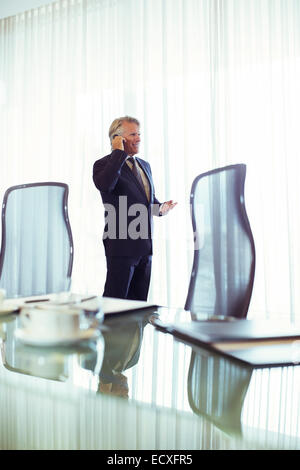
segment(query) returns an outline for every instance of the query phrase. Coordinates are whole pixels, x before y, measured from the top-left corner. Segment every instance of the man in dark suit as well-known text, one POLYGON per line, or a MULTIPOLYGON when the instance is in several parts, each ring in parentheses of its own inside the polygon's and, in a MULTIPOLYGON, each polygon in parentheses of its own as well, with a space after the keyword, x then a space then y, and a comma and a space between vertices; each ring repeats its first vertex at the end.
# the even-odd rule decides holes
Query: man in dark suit
POLYGON ((109 137, 111 142, 112 152, 94 163, 93 170, 93 181, 100 192, 105 209, 105 226, 103 240, 107 263, 107 274, 103 296, 109 297, 124 298, 136 300, 147 300, 151 272, 152 252, 152 219, 153 215, 161 216, 166 214, 177 204, 170 200, 161 204, 156 197, 149 163, 139 158, 133 157, 139 152, 140 134, 140 123, 134 118, 127 116, 114 120, 109 129, 109 137))

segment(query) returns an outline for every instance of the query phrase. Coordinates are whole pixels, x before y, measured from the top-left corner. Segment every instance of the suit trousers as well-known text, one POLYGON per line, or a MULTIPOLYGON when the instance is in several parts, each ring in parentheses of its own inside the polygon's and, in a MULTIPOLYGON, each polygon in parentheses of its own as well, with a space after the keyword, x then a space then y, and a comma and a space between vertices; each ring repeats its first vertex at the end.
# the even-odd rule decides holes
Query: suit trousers
POLYGON ((106 257, 107 267, 107 274, 103 296, 110 297, 134 300, 141 300, 146 301, 147 299, 151 275, 152 255, 148 255, 144 256, 134 257, 120 256, 106 257))

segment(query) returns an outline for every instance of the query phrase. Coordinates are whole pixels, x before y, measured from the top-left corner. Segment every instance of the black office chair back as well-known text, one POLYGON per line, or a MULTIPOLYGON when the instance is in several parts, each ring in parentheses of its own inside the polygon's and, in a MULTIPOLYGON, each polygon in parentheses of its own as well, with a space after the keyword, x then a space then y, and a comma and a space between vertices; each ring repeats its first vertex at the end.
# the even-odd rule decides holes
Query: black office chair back
POLYGON ((72 234, 68 216, 68 187, 65 183, 46 182, 29 184, 10 187, 5 193, 2 208, 2 237, 0 261, 0 288, 5 288, 7 297, 40 295, 55 292, 60 292, 69 289, 73 262, 73 245, 72 234))
POLYGON ((244 196, 244 186, 247 167, 243 164, 236 164, 213 170, 200 175, 193 181, 190 199, 194 237, 194 258, 188 294, 185 309, 191 311, 194 316, 230 316, 240 318, 246 318, 252 293, 255 269, 255 246, 245 207, 244 196))

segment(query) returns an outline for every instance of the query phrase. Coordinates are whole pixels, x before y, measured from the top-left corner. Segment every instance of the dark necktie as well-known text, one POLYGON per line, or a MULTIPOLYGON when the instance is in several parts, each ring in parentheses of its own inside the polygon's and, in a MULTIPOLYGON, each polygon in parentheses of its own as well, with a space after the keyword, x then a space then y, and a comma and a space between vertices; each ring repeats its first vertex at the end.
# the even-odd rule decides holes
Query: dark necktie
POLYGON ((145 191, 145 189, 143 181, 135 158, 131 157, 130 156, 128 160, 132 163, 132 171, 134 175, 137 179, 144 191, 145 191))

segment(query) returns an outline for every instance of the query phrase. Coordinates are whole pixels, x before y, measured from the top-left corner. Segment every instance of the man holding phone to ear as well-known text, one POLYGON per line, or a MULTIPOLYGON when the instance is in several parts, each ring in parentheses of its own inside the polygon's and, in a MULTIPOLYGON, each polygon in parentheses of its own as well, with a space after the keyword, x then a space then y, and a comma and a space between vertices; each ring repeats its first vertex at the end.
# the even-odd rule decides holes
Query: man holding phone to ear
POLYGON ((165 215, 177 204, 170 200, 161 204, 155 196, 151 170, 149 163, 134 156, 139 152, 140 136, 140 125, 138 119, 126 116, 114 120, 109 130, 112 152, 94 163, 93 170, 93 181, 100 192, 105 209, 105 226, 103 240, 107 264, 107 274, 103 296, 137 300, 147 300, 150 281, 152 257, 152 217, 165 215))

